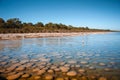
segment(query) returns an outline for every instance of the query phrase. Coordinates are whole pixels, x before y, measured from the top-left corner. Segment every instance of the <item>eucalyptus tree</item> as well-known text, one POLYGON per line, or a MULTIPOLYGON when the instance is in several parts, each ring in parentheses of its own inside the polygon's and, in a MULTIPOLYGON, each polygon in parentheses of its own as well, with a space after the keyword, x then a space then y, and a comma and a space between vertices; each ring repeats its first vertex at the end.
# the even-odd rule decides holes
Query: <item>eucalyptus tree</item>
POLYGON ((22 28, 22 24, 20 20, 18 19, 20 18, 10 18, 12 19, 8 19, 6 23, 7 24, 6 27, 9 28, 22 28))
POLYGON ((35 25, 35 27, 44 27, 44 24, 41 22, 37 22, 35 25))
POLYGON ((4 19, 0 18, 0 28, 4 28, 5 24, 5 23, 4 19))

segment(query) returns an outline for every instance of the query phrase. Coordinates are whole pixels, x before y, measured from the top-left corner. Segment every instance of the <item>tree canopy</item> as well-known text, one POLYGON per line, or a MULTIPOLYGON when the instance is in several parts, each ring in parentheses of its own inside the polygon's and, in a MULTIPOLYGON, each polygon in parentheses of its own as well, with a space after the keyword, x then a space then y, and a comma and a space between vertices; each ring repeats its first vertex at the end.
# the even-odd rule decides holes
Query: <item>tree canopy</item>
POLYGON ((35 24, 34 24, 30 22, 28 23, 20 21, 19 18, 12 18, 5 21, 4 19, 0 18, 0 33, 31 33, 46 32, 88 32, 93 31, 91 32, 96 31, 111 31, 109 30, 95 29, 91 29, 88 27, 77 27, 70 25, 66 25, 61 23, 57 24, 59 23, 53 23, 51 22, 44 24, 42 22, 38 22, 35 24))

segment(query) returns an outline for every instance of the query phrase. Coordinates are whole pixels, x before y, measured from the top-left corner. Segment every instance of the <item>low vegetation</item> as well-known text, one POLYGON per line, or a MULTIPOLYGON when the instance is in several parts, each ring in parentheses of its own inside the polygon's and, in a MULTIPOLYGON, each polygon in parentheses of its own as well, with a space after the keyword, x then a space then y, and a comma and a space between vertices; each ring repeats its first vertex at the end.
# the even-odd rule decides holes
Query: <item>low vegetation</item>
POLYGON ((26 23, 19 20, 19 18, 12 18, 5 21, 4 19, 0 18, 0 33, 34 33, 49 32, 59 32, 57 33, 62 32, 91 32, 106 31, 111 31, 109 30, 95 29, 91 29, 87 27, 75 27, 71 25, 67 25, 60 23, 60 24, 49 22, 51 23, 44 24, 41 22, 35 23, 37 24, 30 23, 26 23))

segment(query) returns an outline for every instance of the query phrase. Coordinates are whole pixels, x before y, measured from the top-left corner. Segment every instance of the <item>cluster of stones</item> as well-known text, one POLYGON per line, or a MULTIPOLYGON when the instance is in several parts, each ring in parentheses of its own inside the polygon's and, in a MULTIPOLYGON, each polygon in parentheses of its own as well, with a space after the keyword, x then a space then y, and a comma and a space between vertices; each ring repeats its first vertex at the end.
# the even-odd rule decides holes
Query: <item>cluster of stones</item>
MULTIPOLYGON (((88 77, 88 75, 87 75, 89 70, 93 70, 93 71, 97 69, 93 66, 91 64, 90 66, 88 60, 89 62, 90 58, 84 58, 86 59, 81 61, 73 60, 72 61, 71 56, 65 58, 70 59, 70 60, 66 61, 68 62, 62 61, 58 63, 51 63, 51 58, 49 57, 53 57, 54 56, 47 57, 45 56, 47 55, 40 55, 42 56, 37 55, 37 58, 31 59, 29 59, 27 55, 23 55, 24 59, 19 60, 17 59, 13 59, 8 62, 5 62, 4 60, 6 60, 10 58, 11 57, 3 57, 3 59, 0 64, 2 67, 6 66, 5 69, 0 68, 0 73, 4 74, 6 78, 6 79, 10 80, 21 79, 25 79, 38 80, 42 79, 47 80, 80 80, 78 79, 83 80, 90 80, 88 79, 95 80, 109 80, 105 77, 99 76, 100 77, 92 76, 88 77), (82 67, 85 66, 86 68, 82 67)), ((96 63, 100 66, 106 66, 106 64, 101 62, 100 63, 96 63)), ((103 70, 108 72, 112 70, 109 68, 103 68, 105 69, 103 70)), ((55 56, 54 57, 58 56, 63 56, 61 55, 53 55, 55 56)), ((113 62, 111 62, 111 64, 116 64, 113 62)), ((83 56, 86 56, 84 53, 83 56)), ((58 57, 60 58, 62 57, 58 57)))

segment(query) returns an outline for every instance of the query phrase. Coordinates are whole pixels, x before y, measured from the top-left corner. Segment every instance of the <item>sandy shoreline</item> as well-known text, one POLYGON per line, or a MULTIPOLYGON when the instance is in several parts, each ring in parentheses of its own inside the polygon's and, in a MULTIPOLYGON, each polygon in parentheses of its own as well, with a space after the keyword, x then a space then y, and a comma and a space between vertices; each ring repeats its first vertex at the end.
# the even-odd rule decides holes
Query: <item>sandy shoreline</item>
POLYGON ((73 32, 71 33, 12 33, 4 34, 0 34, 0 40, 11 40, 18 39, 31 38, 35 38, 48 37, 56 37, 69 36, 83 35, 92 34, 103 34, 107 32, 83 32, 75 33, 77 32, 73 32))

